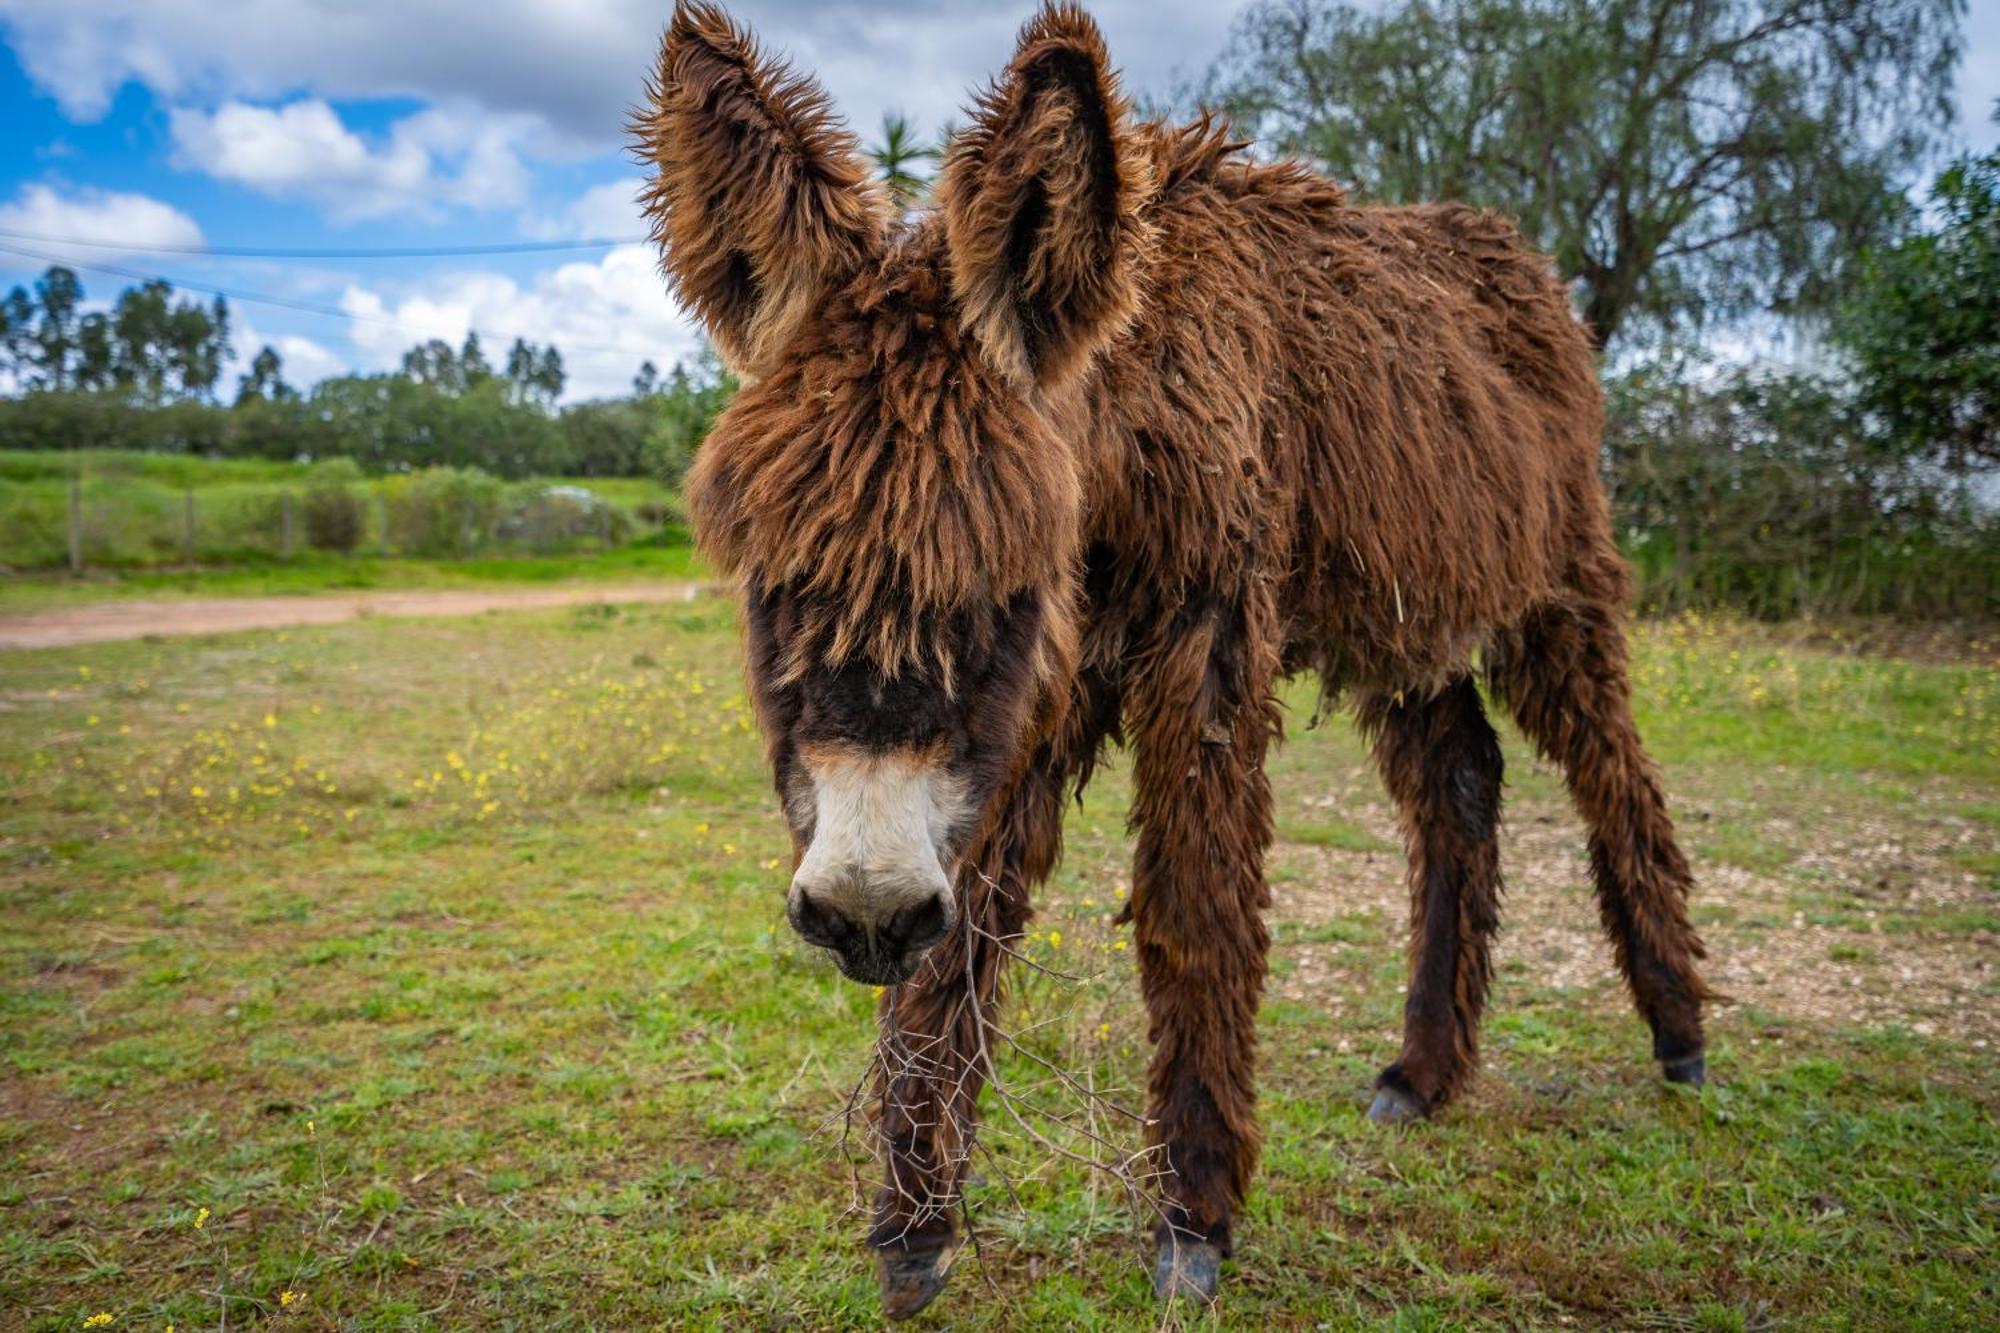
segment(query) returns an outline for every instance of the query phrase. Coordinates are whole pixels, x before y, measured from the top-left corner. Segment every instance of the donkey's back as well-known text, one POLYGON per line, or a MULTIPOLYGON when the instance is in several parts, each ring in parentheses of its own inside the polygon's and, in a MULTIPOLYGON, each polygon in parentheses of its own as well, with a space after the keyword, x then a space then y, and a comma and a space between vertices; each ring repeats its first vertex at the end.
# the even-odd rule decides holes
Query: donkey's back
MULTIPOLYGON (((1176 439, 1201 458, 1196 469, 1257 513, 1252 555, 1280 577, 1293 657, 1324 672, 1330 685, 1434 683, 1463 664, 1474 647, 1586 580, 1615 600, 1624 588, 1596 470, 1603 405, 1589 339, 1552 267, 1505 218, 1459 205, 1352 206, 1338 186, 1294 164, 1252 164, 1204 125, 1157 133, 1161 185, 1152 210, 1159 229, 1150 303, 1120 357, 1140 436, 1155 452, 1176 439)), ((1217 510, 1227 540, 1231 506, 1197 499, 1192 508, 1217 510)))

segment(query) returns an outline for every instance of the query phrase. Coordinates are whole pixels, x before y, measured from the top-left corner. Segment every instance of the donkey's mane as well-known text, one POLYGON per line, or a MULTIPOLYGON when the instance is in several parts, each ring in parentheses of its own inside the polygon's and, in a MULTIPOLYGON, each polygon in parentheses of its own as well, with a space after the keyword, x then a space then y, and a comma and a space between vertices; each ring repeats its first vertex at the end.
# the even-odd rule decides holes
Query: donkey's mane
POLYGON ((903 233, 881 258, 832 295, 823 313, 805 326, 768 377, 746 387, 701 453, 689 483, 688 499, 706 548, 722 567, 767 589, 802 593, 818 622, 799 642, 831 665, 861 655, 891 674, 922 662, 950 671, 946 645, 957 633, 954 617, 1008 601, 1023 590, 1059 591, 1071 579, 1081 495, 1073 449, 1052 437, 1036 410, 976 359, 980 351, 957 320, 940 261, 941 236, 927 221, 903 233))

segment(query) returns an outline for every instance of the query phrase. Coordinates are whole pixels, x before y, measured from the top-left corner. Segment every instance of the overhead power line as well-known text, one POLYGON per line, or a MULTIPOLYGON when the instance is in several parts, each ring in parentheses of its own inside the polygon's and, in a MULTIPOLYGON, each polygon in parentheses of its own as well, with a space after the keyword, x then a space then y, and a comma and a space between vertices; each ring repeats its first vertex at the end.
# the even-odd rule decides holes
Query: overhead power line
MULTIPOLYGON (((232 302, 265 305, 313 315, 395 329, 418 339, 434 338, 435 333, 395 319, 356 313, 323 304, 183 280, 110 264, 76 260, 0 242, 0 252, 46 263, 70 266, 141 282, 159 281, 175 289, 222 297, 232 302)), ((566 358, 574 351, 593 352, 603 356, 616 356, 629 363, 636 354, 629 350, 599 343, 558 343, 558 348, 566 358)), ((528 334, 474 329, 498 345, 517 337, 534 341, 528 334)))
POLYGON ((624 245, 645 243, 649 238, 641 236, 585 238, 571 240, 420 247, 299 248, 154 244, 70 237, 0 228, 0 239, 133 253, 220 258, 249 258, 334 260, 475 257, 606 249, 624 245))

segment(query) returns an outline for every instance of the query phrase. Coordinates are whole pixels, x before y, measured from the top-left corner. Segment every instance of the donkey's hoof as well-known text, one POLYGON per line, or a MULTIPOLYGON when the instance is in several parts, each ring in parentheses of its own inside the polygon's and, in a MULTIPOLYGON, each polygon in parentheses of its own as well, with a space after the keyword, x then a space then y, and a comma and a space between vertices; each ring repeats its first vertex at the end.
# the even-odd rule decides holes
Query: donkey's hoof
POLYGON ((912 1251, 896 1249, 879 1250, 881 1295, 883 1314, 892 1321, 913 1317, 925 1308, 943 1288, 949 1267, 949 1250, 912 1251))
POLYGON ((1702 1052, 1675 1060, 1663 1062, 1662 1071, 1667 1082, 1699 1088, 1705 1084, 1705 1057, 1702 1052))
POLYGON ((1392 1085, 1385 1085, 1378 1088, 1366 1115, 1370 1122, 1387 1125, 1399 1125, 1420 1122, 1428 1116, 1426 1110, 1413 1095, 1392 1085))
POLYGON ((1221 1251, 1216 1245, 1203 1241, 1169 1239, 1160 1242, 1153 1280, 1155 1294, 1160 1300, 1190 1299, 1208 1303, 1215 1299, 1218 1287, 1221 1251))

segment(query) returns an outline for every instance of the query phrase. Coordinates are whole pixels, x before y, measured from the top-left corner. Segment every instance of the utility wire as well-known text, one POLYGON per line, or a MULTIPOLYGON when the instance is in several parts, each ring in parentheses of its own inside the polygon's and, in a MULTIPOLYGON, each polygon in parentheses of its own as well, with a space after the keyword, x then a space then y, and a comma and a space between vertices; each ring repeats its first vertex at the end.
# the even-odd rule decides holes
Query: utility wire
POLYGON ((16 241, 138 253, 224 258, 258 258, 331 260, 469 257, 604 249, 647 242, 647 237, 606 237, 571 240, 425 247, 325 248, 292 249, 236 246, 137 244, 126 241, 84 239, 0 228, 0 238, 16 241))
MULTIPOLYGON (((319 316, 392 328, 416 338, 435 337, 433 333, 394 319, 355 313, 327 305, 200 283, 185 282, 169 277, 109 264, 74 260, 0 242, 0 252, 51 264, 71 266, 140 282, 159 281, 176 289, 222 297, 233 302, 267 305, 319 316)), ((628 349, 592 343, 562 343, 557 348, 566 358, 572 350, 592 352, 605 356, 615 355, 628 362, 635 354, 628 349)), ((510 340, 507 334, 488 331, 496 345, 510 340)))

